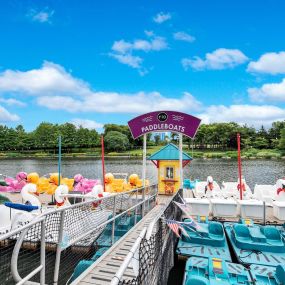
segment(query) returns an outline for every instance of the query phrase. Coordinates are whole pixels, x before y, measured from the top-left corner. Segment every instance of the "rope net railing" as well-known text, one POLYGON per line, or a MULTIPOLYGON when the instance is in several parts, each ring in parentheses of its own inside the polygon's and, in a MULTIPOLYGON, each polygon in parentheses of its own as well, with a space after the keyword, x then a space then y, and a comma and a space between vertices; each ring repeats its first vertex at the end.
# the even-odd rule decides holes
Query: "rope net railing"
POLYGON ((102 252, 108 248, 129 230, 133 226, 150 210, 155 206, 157 191, 157 184, 143 188, 135 189, 130 191, 113 195, 98 199, 90 200, 67 207, 55 209, 50 209, 34 218, 30 223, 21 228, 13 229, 8 233, 4 235, 0 235, 0 285, 6 285, 15 284, 35 270, 34 276, 29 279, 34 284, 56 284, 67 284, 71 280, 75 269, 80 262, 90 264, 96 260, 96 254, 99 250, 102 252), (44 269, 36 271, 42 264, 44 269))
MULTIPOLYGON (((139 256, 138 260, 139 268, 137 276, 132 279, 124 277, 117 283, 121 285, 128 284, 126 285, 159 284, 163 285, 167 284, 169 273, 174 264, 174 251, 177 240, 177 238, 167 225, 165 219, 179 220, 183 212, 171 202, 160 217, 158 217, 156 224, 150 237, 145 236, 141 242, 139 248, 139 256)), ((179 190, 172 200, 173 201, 180 201, 179 195, 182 196, 182 190, 179 190)))

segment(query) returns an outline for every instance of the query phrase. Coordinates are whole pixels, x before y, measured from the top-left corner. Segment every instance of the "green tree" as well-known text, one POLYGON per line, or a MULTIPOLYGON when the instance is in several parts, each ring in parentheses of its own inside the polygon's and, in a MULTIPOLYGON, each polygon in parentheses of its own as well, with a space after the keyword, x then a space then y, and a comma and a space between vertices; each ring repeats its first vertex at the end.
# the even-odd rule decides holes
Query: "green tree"
POLYGON ((64 124, 63 124, 58 127, 59 131, 59 133, 62 137, 62 147, 69 152, 70 152, 71 149, 76 147, 76 139, 77 133, 76 126, 70 123, 66 123, 64 124))
POLYGON ((109 131, 106 135, 104 139, 105 145, 107 151, 114 151, 118 152, 127 150, 129 147, 129 142, 128 137, 124 134, 117 131, 109 131))
POLYGON ((43 122, 38 126, 34 132, 35 146, 38 149, 46 150, 49 149, 54 149, 57 147, 58 143, 59 127, 58 125, 54 125, 50 123, 43 122))
POLYGON ((160 145, 161 142, 160 135, 156 134, 154 137, 155 145, 160 145))
POLYGON ((266 138, 262 137, 258 137, 252 142, 252 146, 255 148, 260 149, 267 148, 268 146, 268 140, 266 138))
POLYGON ((283 128, 280 133, 279 148, 279 149, 284 150, 285 150, 285 128, 283 128))

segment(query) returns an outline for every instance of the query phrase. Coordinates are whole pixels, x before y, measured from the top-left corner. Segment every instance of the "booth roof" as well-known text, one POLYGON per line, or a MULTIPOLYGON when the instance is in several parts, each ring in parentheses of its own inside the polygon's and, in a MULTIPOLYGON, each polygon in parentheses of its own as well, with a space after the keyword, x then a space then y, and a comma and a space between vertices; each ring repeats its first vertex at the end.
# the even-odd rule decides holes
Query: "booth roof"
MULTIPOLYGON (((158 151, 153 154, 149 157, 148 156, 148 160, 179 160, 179 150, 177 146, 171 143, 165 146, 158 151)), ((182 158, 187 161, 192 160, 192 157, 187 154, 183 152, 183 154, 182 158)))

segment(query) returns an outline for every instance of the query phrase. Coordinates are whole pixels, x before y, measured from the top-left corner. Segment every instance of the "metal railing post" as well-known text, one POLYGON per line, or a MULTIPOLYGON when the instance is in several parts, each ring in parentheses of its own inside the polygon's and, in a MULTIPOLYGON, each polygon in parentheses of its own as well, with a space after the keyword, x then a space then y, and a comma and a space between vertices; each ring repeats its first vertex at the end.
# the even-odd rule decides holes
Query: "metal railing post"
MULTIPOLYGON (((137 220, 137 208, 136 206, 135 211, 134 223, 136 226, 137 220)), ((136 202, 135 202, 137 206, 138 202, 138 189, 136 189, 136 202)))
POLYGON ((266 225, 266 203, 267 202, 263 201, 263 224, 266 225))
MULTIPOLYGON (((115 225, 116 219, 114 219, 112 223, 112 246, 114 243, 115 229, 115 225)), ((116 215, 116 195, 114 195, 114 199, 113 204, 114 202, 113 209, 113 217, 117 216, 116 215)))
POLYGON ((44 219, 41 223, 41 246, 40 250, 41 252, 40 257, 42 268, 40 274, 40 284, 43 285, 45 284, 45 221, 44 219))
POLYGON ((56 285, 57 285, 58 281, 59 271, 60 264, 61 252, 61 245, 63 238, 63 232, 64 222, 65 214, 65 210, 61 212, 60 219, 59 231, 58 242, 56 252, 55 266, 54 271, 54 280, 53 284, 56 285))
MULTIPOLYGON (((148 213, 150 210, 150 189, 148 189, 148 195, 147 193, 148 197, 148 213)), ((145 187, 146 187, 146 186, 145 185, 145 187)))
POLYGON ((145 213, 145 186, 142 191, 142 197, 143 201, 142 206, 142 219, 144 217, 145 213))

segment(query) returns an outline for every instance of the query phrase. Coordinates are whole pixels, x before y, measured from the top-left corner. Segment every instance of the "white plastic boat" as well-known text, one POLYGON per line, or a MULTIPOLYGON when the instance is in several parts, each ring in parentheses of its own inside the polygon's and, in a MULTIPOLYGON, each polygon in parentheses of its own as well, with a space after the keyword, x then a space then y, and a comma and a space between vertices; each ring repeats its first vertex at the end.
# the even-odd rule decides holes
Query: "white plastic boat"
POLYGON ((0 214, 1 218, 0 223, 0 235, 8 232, 12 230, 23 226, 31 221, 38 216, 44 212, 53 210, 55 207, 64 206, 69 206, 70 204, 67 198, 62 197, 63 195, 68 193, 68 187, 65 185, 61 185, 56 188, 55 194, 56 206, 47 206, 43 207, 38 197, 34 195, 37 191, 37 184, 29 183, 22 188, 21 193, 22 198, 24 202, 22 205, 23 210, 13 208, 13 205, 16 205, 21 208, 21 204, 17 204, 11 203, 12 208, 4 205, 0 205, 0 214), (33 210, 30 212, 25 211, 25 206, 33 206, 38 209, 33 210))
POLYGON ((208 198, 219 197, 222 195, 220 186, 219 186, 217 182, 213 180, 212 176, 208 176, 207 179, 207 181, 200 181, 196 182, 195 187, 193 191, 196 198, 208 198))

